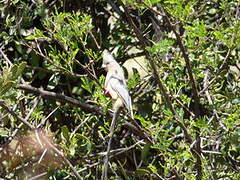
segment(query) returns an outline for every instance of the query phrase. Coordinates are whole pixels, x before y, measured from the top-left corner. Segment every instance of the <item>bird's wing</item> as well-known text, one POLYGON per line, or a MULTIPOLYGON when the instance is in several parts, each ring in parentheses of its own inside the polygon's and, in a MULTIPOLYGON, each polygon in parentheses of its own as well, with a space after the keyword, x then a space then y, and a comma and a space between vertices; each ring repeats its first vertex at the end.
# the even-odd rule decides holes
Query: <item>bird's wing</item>
POLYGON ((112 75, 109 80, 108 82, 112 89, 119 95, 127 109, 131 112, 132 110, 132 104, 131 99, 129 95, 129 93, 125 85, 124 86, 124 81, 116 76, 112 75))

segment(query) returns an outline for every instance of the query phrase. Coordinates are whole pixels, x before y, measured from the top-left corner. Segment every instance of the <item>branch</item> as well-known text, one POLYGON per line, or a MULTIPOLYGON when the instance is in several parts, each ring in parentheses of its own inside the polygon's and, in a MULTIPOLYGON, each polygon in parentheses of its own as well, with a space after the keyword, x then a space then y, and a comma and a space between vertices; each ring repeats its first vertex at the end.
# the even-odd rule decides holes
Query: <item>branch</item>
POLYGON ((186 66, 190 80, 191 86, 192 84, 193 93, 193 97, 195 102, 195 106, 194 108, 196 116, 197 117, 198 117, 200 113, 199 106, 199 96, 198 91, 195 80, 193 74, 191 65, 187 50, 184 45, 180 35, 176 30, 176 26, 172 24, 168 16, 165 14, 158 11, 146 4, 143 0, 139 0, 140 2, 141 3, 147 7, 150 10, 154 13, 158 15, 162 16, 166 19, 167 23, 175 35, 176 37, 177 42, 181 51, 186 64, 186 66))
POLYGON ((39 128, 43 126, 47 120, 59 107, 57 107, 52 111, 50 111, 52 112, 48 114, 46 118, 45 116, 45 118, 41 120, 40 124, 38 124, 37 128, 39 128))
MULTIPOLYGON (((78 174, 78 173, 74 167, 71 163, 64 155, 64 153, 57 149, 45 136, 40 136, 43 138, 44 142, 45 142, 50 146, 48 147, 52 147, 50 148, 61 157, 62 157, 63 161, 68 165, 77 179, 82 180, 84 179, 78 174)), ((38 133, 37 130, 36 132, 38 133)))
POLYGON ((144 56, 145 54, 145 52, 139 52, 132 54, 124 56, 125 57, 118 58, 119 63, 120 62, 124 62, 129 59, 132 59, 136 57, 144 56))
POLYGON ((185 125, 180 120, 180 118, 172 105, 172 103, 168 93, 167 92, 166 88, 165 87, 161 81, 159 76, 157 72, 156 66, 153 61, 150 61, 150 64, 153 69, 154 74, 155 78, 156 79, 160 90, 164 98, 169 109, 170 109, 174 116, 174 119, 178 124, 184 132, 185 138, 189 141, 187 142, 191 143, 193 142, 192 138, 187 129, 185 125))
POLYGON ((32 66, 26 65, 26 69, 40 71, 42 71, 46 73, 51 74, 57 73, 64 74, 64 75, 76 78, 87 77, 87 74, 79 74, 67 72, 60 70, 56 70, 52 71, 54 70, 44 69, 46 68, 32 66))
POLYGON ((8 58, 4 52, 2 50, 3 46, 1 47, 0 48, 0 52, 5 60, 6 60, 9 65, 12 65, 12 63, 8 58))
MULTIPOLYGON (((128 152, 136 147, 137 147, 137 145, 141 144, 145 144, 143 140, 139 140, 139 141, 132 145, 128 147, 120 148, 112 150, 111 149, 109 153, 110 157, 113 157, 118 156, 123 153, 127 153, 128 152)), ((98 156, 104 156, 108 153, 106 152, 100 152, 98 153, 91 154, 89 155, 82 156, 80 157, 85 159, 88 158, 94 158, 98 156)))
POLYGON ((57 93, 44 90, 36 88, 26 84, 19 84, 17 87, 17 88, 28 91, 32 93, 37 95, 41 95, 43 98, 48 99, 52 99, 56 100, 60 102, 67 103, 72 105, 77 106, 84 110, 84 111, 92 113, 98 115, 102 115, 103 113, 101 108, 97 108, 91 105, 79 102, 80 101, 71 97, 60 94, 57 94, 57 93))
MULTIPOLYGON (((28 121, 28 120, 36 107, 37 107, 40 100, 40 97, 39 96, 34 99, 34 103, 33 106, 29 112, 26 116, 24 115, 25 116, 24 120, 27 121, 28 121)), ((18 126, 13 132, 10 138, 8 139, 12 140, 15 136, 19 130, 23 125, 23 123, 20 123, 18 126)))
POLYGON ((42 173, 30 178, 29 180, 35 180, 39 179, 43 177, 47 177, 45 176, 49 173, 46 172, 44 172, 42 173))
POLYGON ((13 110, 12 112, 12 109, 7 106, 3 101, 0 101, 0 106, 8 112, 14 117, 18 120, 20 121, 31 129, 32 129, 36 128, 27 121, 21 117, 17 115, 13 110))
MULTIPOLYGON (((194 113, 196 116, 196 118, 198 118, 200 114, 200 107, 199 109, 200 100, 198 91, 196 83, 194 78, 190 61, 187 50, 184 45, 180 35, 176 30, 176 26, 172 24, 168 16, 165 14, 153 9, 153 8, 146 4, 143 0, 139 0, 141 4, 145 5, 147 8, 157 15, 163 16, 165 18, 168 25, 176 36, 176 40, 177 42, 183 57, 185 61, 188 74, 192 88, 193 92, 194 106, 194 113)), ((194 149, 192 149, 196 156, 196 166, 197 172, 196 179, 202 179, 202 163, 200 153, 201 155, 201 143, 199 134, 200 129, 196 127, 196 144, 194 149)), ((169 101, 170 100, 167 94, 166 93, 162 95, 165 97, 165 98, 169 107, 175 116, 177 122, 180 123, 179 125, 185 125, 179 121, 179 118, 169 101)), ((157 73, 155 65, 151 60, 150 63, 154 71, 154 75, 159 78, 158 74, 157 73)), ((162 84, 160 80, 161 79, 157 79, 158 81, 159 87, 163 94, 164 90, 162 84)), ((185 127, 183 126, 183 130, 186 131, 185 127)))
MULTIPOLYGON (((192 138, 184 124, 180 121, 180 118, 177 113, 174 109, 170 98, 165 87, 161 81, 157 69, 156 65, 155 65, 153 60, 150 60, 149 62, 151 67, 153 70, 153 74, 156 80, 160 90, 162 94, 169 109, 170 109, 174 116, 174 119, 184 132, 184 134, 189 143, 191 143, 193 142, 192 138)), ((122 5, 125 11, 125 13, 129 23, 132 27, 135 33, 143 47, 144 48, 150 44, 146 38, 144 38, 141 32, 134 23, 129 14, 129 12, 127 8, 125 7, 123 3, 120 5, 122 5)))
POLYGON ((128 9, 124 4, 122 1, 119 1, 124 10, 124 12, 126 16, 127 21, 133 29, 135 34, 139 40, 139 41, 144 49, 145 47, 150 45, 151 43, 143 36, 141 32, 142 32, 135 24, 130 15, 130 13, 128 9))

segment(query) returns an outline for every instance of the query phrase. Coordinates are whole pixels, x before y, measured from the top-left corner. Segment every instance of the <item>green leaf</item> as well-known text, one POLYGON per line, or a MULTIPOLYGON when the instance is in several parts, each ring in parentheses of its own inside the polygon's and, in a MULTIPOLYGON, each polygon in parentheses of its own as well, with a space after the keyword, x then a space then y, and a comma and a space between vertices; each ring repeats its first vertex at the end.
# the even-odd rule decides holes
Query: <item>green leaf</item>
POLYGON ((150 174, 150 171, 147 169, 142 168, 138 168, 136 171, 136 174, 141 175, 150 174))
POLYGON ((163 40, 163 41, 152 44, 154 45, 150 47, 146 47, 146 48, 149 52, 153 54, 162 56, 163 55, 167 53, 173 44, 173 41, 171 40, 163 40))
POLYGON ((153 172, 157 174, 158 172, 156 166, 152 165, 154 164, 149 164, 148 166, 151 170, 153 172))
POLYGON ((18 66, 19 65, 15 64, 11 67, 10 71, 12 74, 13 75, 9 78, 12 80, 15 80, 17 76, 16 75, 18 70, 18 66))
POLYGON ((30 35, 26 37, 26 40, 32 40, 36 39, 36 36, 34 35, 30 35))
POLYGON ((151 145, 152 144, 147 143, 149 144, 145 144, 143 150, 141 152, 141 159, 144 161, 146 161, 148 154, 149 156, 149 152, 151 145))
POLYGON ((85 78, 81 78, 82 82, 82 83, 81 87, 87 91, 92 94, 92 91, 93 83, 88 80, 90 79, 85 78))
POLYGON ((17 72, 17 76, 20 76, 24 70, 27 64, 27 62, 23 62, 19 64, 17 72))
POLYGON ((20 63, 19 65, 15 64, 11 67, 10 71, 12 74, 10 77, 11 80, 16 80, 22 73, 25 68, 27 63, 25 62, 20 63))
POLYGON ((4 128, 0 128, 0 137, 8 137, 9 132, 4 128))
POLYGON ((2 87, 0 87, 0 96, 4 95, 4 94, 10 90, 14 85, 14 81, 8 81, 4 83, 2 87))
POLYGON ((2 77, 0 77, 0 87, 2 87, 4 82, 4 78, 2 77))
POLYGON ((63 136, 66 140, 69 140, 69 135, 70 137, 69 132, 69 130, 67 126, 65 125, 61 127, 61 131, 63 136))

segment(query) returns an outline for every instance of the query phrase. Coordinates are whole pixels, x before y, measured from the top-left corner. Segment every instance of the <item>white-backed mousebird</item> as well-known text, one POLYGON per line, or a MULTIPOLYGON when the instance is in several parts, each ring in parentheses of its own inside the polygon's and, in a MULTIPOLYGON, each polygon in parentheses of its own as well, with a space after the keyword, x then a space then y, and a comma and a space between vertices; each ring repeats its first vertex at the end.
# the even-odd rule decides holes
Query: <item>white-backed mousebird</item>
POLYGON ((131 98, 128 91, 127 87, 126 82, 122 68, 120 66, 108 50, 104 50, 103 53, 103 62, 102 66, 107 72, 104 88, 105 88, 105 95, 109 96, 112 98, 113 102, 112 101, 113 107, 113 111, 114 111, 112 120, 110 128, 110 131, 108 144, 106 156, 104 162, 104 166, 102 174, 102 180, 106 180, 108 179, 107 172, 108 174, 108 169, 109 155, 111 147, 111 143, 114 131, 114 127, 116 122, 117 116, 118 113, 120 108, 125 106, 128 110, 130 113, 133 119, 133 115, 131 98))
POLYGON ((126 82, 122 68, 120 66, 109 51, 104 49, 103 54, 103 61, 102 66, 107 72, 106 78, 105 81, 105 95, 109 96, 112 98, 113 102, 113 108, 114 112, 118 111, 121 107, 126 107, 130 113, 130 114, 133 119, 132 102, 127 87, 126 82))

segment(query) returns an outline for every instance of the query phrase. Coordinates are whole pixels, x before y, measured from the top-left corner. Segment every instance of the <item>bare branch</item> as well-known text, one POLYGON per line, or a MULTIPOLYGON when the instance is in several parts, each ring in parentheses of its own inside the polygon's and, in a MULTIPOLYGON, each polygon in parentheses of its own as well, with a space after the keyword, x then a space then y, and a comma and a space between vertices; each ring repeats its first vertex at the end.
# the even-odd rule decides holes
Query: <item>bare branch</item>
POLYGON ((51 113, 49 113, 47 117, 41 120, 40 125, 39 123, 38 128, 44 125, 47 119, 60 107, 56 107, 51 113))
POLYGON ((65 157, 64 153, 57 149, 45 136, 42 136, 42 137, 45 143, 46 142, 52 149, 52 151, 53 149, 55 153, 58 154, 71 169, 77 179, 82 180, 84 179, 78 174, 78 173, 74 167, 69 160, 65 157))
POLYGON ((12 63, 8 58, 4 52, 2 50, 3 47, 0 47, 0 52, 5 60, 6 60, 9 65, 12 65, 12 63))
POLYGON ((59 94, 52 92, 36 88, 26 84, 19 84, 17 87, 17 88, 28 91, 32 92, 34 94, 40 95, 44 98, 48 99, 52 99, 56 100, 60 102, 67 103, 72 105, 77 106, 88 112, 99 115, 102 115, 103 113, 101 108, 97 108, 91 105, 79 102, 80 101, 71 97, 60 94, 59 94))
POLYGON ((14 111, 10 110, 12 109, 10 108, 2 101, 0 101, 0 106, 8 112, 14 117, 18 120, 20 121, 31 129, 34 129, 34 126, 32 125, 27 121, 21 117, 17 115, 14 111))
POLYGON ((55 71, 47 69, 40 67, 35 67, 27 65, 26 68, 30 70, 34 70, 41 71, 51 74, 57 73, 64 74, 64 75, 76 78, 87 77, 87 74, 81 74, 71 73, 60 70, 53 70, 55 71))
MULTIPOLYGON (((30 117, 32 113, 37 106, 40 100, 40 97, 38 97, 34 99, 34 103, 33 106, 27 115, 27 116, 24 117, 25 121, 29 121, 28 120, 30 117)), ((23 123, 20 123, 17 128, 16 128, 12 134, 10 139, 13 139, 19 130, 23 125, 23 123)))
POLYGON ((48 173, 49 172, 45 172, 43 173, 42 173, 30 178, 29 180, 37 180, 41 178, 46 176, 48 173))

